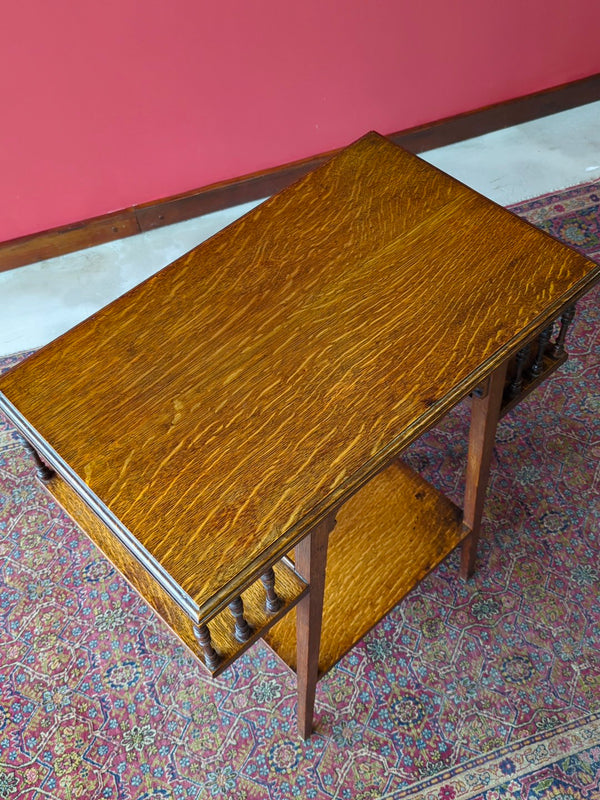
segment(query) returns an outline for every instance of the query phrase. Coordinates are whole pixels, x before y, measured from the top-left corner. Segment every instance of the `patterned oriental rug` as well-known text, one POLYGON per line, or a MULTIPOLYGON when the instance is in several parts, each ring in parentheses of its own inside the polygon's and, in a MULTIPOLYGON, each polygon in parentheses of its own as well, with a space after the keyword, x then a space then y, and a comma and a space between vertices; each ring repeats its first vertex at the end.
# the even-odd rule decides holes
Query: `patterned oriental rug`
MULTIPOLYGON (((262 642, 214 681, 107 561, 38 486, 31 466, 8 423, 0 420, 0 797, 15 800, 70 798, 125 800, 228 798, 239 800, 371 800, 505 800, 592 800, 600 798, 600 295, 598 290, 581 302, 569 339, 570 361, 500 424, 477 572, 467 585, 458 580, 458 553, 453 554, 341 661, 318 686, 315 735, 305 743, 295 733, 295 678, 262 642)), ((513 207, 517 213, 600 261, 600 182, 547 195, 513 207)), ((409 451, 408 460, 456 501, 461 500, 468 415, 465 404, 409 451)), ((4 370, 26 354, 1 359, 4 370)))

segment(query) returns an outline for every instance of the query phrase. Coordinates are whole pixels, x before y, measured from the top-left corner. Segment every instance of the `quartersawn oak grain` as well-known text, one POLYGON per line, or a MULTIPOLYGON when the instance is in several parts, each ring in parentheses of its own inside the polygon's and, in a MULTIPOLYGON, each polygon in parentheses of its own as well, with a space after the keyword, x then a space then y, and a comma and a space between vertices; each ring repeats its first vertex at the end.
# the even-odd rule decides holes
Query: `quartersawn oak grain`
MULTIPOLYGON (((319 674, 324 674, 361 638, 459 544, 469 532, 462 524, 462 514, 457 507, 401 461, 396 461, 376 477, 342 507, 337 515, 337 524, 330 535, 327 556, 325 593, 319 657, 319 674)), ((263 638, 292 669, 296 670, 296 623, 292 613, 279 621, 263 638)))
POLYGON ((53 343, 0 380, 0 389, 199 606, 199 619, 211 618, 327 515, 357 491, 507 357, 598 280, 598 266, 376 134, 370 134, 53 343))
MULTIPOLYGON (((111 533, 68 484, 57 474, 43 484, 69 515, 105 554, 111 562, 129 582, 147 601, 183 642, 194 656, 204 662, 204 655, 194 634, 192 620, 157 582, 149 576, 127 549, 111 533)), ((233 634, 233 622, 230 612, 226 610, 209 622, 212 643, 220 658, 218 668, 209 670, 216 676, 222 672, 245 650, 249 647, 278 620, 288 613, 307 592, 307 586, 292 569, 279 561, 274 567, 276 588, 282 605, 276 613, 269 613, 265 607, 265 589, 259 582, 255 582, 242 595, 246 618, 253 630, 253 635, 244 643, 237 642, 233 634)))

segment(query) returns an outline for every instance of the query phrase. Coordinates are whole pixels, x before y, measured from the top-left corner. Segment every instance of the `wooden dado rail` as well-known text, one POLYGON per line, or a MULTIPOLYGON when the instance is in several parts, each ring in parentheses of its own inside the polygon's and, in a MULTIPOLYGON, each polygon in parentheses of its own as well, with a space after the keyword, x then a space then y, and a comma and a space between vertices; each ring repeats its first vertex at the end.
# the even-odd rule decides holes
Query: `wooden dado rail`
MULTIPOLYGON (((221 182, 186 193, 0 243, 0 271, 6 270, 143 232, 272 195, 326 161, 333 153, 326 153, 231 180, 221 182)), ((414 153, 418 153, 592 102, 600 99, 600 73, 520 98, 392 134, 389 138, 414 153)))

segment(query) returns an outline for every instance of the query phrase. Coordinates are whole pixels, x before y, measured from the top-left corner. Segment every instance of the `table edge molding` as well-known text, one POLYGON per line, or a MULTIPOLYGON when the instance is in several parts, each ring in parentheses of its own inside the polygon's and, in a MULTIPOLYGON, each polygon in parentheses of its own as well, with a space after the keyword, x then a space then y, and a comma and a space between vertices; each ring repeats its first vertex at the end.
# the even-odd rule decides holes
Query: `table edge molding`
POLYGON ((233 576, 209 597, 198 603, 186 592, 69 466, 16 408, 0 390, 0 408, 39 452, 142 565, 159 583, 188 616, 200 624, 208 622, 226 608, 228 604, 251 584, 269 567, 286 555, 328 515, 334 512, 400 455, 401 451, 440 420, 449 410, 469 394, 503 362, 511 357, 525 343, 533 339, 552 320, 556 319, 565 308, 573 304, 600 280, 600 266, 581 255, 582 259, 594 267, 526 326, 522 328, 435 404, 425 410, 415 421, 370 458, 349 477, 340 483, 325 497, 285 531, 279 531, 277 537, 248 563, 243 570, 233 576))
POLYGON ((274 564, 289 552, 329 514, 333 513, 399 456, 402 450, 442 419, 449 410, 466 397, 501 364, 512 357, 519 348, 536 337, 550 321, 556 319, 564 309, 575 303, 600 280, 600 266, 587 259, 595 267, 558 298, 539 315, 495 352, 484 362, 459 383, 437 404, 426 411, 398 437, 368 460, 353 474, 351 479, 341 483, 320 502, 250 562, 245 569, 227 582, 209 599, 198 606, 199 619, 208 620, 220 613, 227 605, 230 599, 257 579, 266 566, 274 564))
POLYGON ((163 588, 192 620, 196 620, 198 616, 198 606, 151 554, 108 508, 76 473, 46 441, 0 390, 0 410, 25 437, 35 449, 78 495, 101 521, 117 538, 149 573, 156 579, 163 588))

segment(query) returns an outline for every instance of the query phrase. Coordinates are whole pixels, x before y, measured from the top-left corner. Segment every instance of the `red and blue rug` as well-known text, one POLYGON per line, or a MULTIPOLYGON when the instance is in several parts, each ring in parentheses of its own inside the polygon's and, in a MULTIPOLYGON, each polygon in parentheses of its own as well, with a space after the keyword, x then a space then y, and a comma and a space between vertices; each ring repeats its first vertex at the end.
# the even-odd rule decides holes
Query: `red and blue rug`
MULTIPOLYGON (((411 798, 421 800, 594 800, 600 797, 600 316, 597 290, 581 302, 569 339, 570 361, 500 424, 477 573, 466 586, 457 579, 457 553, 438 568, 331 671, 318 686, 315 735, 304 743, 295 734, 295 678, 260 642, 218 679, 212 680, 157 617, 36 483, 31 466, 8 423, 0 419, 0 797, 12 800, 64 799, 149 800, 223 798, 239 800, 374 800, 411 798)), ((536 224, 600 261, 600 183, 549 194, 512 208, 536 224)), ((468 410, 462 406, 412 448, 407 459, 456 500, 461 501, 468 410)), ((0 360, 5 370, 24 354, 0 360)))

